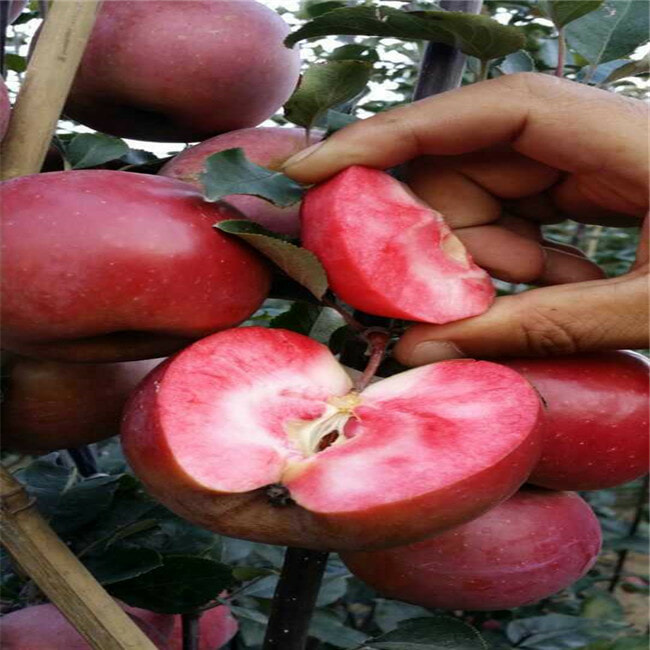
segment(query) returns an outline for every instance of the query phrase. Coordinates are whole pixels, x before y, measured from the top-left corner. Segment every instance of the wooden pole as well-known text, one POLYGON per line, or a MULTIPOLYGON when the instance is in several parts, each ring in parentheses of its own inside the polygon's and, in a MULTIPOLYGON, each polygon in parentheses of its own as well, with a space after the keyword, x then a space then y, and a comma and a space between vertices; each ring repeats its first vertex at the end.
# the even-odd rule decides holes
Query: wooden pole
POLYGON ((22 486, 4 468, 0 468, 0 496, 2 500, 3 523, 0 532, 0 541, 20 566, 74 626, 90 645, 97 650, 156 650, 156 647, 100 585, 49 526, 38 512, 22 486))
POLYGON ((32 55, 12 113, 7 134, 3 143, 0 161, 0 176, 3 180, 15 177, 39 172, 44 160, 51 140, 96 17, 100 4, 100 0, 54 0, 32 55))

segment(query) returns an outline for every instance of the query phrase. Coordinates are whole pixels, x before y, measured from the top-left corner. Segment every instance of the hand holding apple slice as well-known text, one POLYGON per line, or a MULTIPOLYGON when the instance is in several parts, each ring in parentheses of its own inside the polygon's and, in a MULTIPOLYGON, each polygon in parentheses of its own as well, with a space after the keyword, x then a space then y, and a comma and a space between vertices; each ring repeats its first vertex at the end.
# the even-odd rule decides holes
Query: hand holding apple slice
POLYGON ((122 430, 125 451, 134 470, 155 497, 187 520, 223 534, 257 541, 327 550, 378 548, 420 539, 474 518, 512 494, 527 477, 539 454, 541 409, 537 394, 523 378, 508 368, 487 362, 458 360, 417 368, 378 382, 357 394, 343 368, 325 346, 307 337, 289 331, 252 327, 225 331, 199 341, 156 369, 139 387, 127 407, 122 430))
POLYGON ((461 242, 451 231, 440 214, 433 210, 409 191, 407 187, 384 172, 359 166, 352 166, 309 191, 303 202, 301 212, 302 244, 317 256, 325 268, 332 290, 348 304, 367 313, 387 317, 441 324, 481 314, 488 309, 496 292, 487 273, 477 266, 461 242))

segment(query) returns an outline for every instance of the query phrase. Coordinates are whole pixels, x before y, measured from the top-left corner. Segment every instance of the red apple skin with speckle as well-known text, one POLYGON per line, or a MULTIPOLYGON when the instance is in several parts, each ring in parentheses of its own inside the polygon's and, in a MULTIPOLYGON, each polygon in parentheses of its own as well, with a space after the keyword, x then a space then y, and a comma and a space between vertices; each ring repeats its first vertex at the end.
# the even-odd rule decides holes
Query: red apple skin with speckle
POLYGON ((6 85, 3 79, 0 76, 0 142, 6 133, 11 112, 11 107, 8 93, 6 85))
MULTIPOLYGON (((241 148, 247 159, 256 164, 277 171, 288 158, 308 146, 321 140, 321 133, 312 133, 307 140, 306 130, 297 128, 259 127, 239 130, 217 136, 185 150, 176 156, 162 167, 158 174, 172 177, 193 184, 202 191, 201 175, 205 170, 205 160, 211 155, 232 148, 241 148)), ((230 195, 222 198, 239 210, 248 218, 275 232, 296 237, 300 234, 299 204, 284 208, 276 206, 258 197, 245 195, 230 195)))
POLYGON ((546 404, 546 422, 542 455, 528 481, 544 487, 561 490, 588 490, 609 488, 638 478, 649 472, 649 362, 643 355, 627 351, 608 351, 560 358, 504 360, 503 363, 518 371, 536 387, 546 404))
POLYGON ((123 409, 130 393, 141 380, 163 360, 159 359, 117 363, 95 364, 78 364, 30 359, 16 355, 3 364, 4 378, 2 407, 2 444, 4 449, 34 454, 48 453, 55 450, 89 444, 118 434, 123 409))
POLYGON ((501 365, 467 360, 444 362, 414 369, 374 383, 357 394, 347 373, 325 346, 307 337, 285 330, 248 327, 225 331, 200 340, 157 368, 134 392, 126 408, 122 428, 122 445, 132 468, 153 496, 184 518, 203 527, 225 535, 262 542, 326 550, 378 548, 414 541, 474 518, 511 495, 525 481, 538 457, 543 413, 537 394, 521 376, 501 365))
POLYGON ((271 275, 266 262, 249 247, 213 229, 215 223, 233 216, 225 207, 205 202, 198 191, 186 183, 158 176, 103 170, 46 173, 9 180, 0 185, 0 197, 3 207, 2 242, 2 319, 4 348, 30 357, 77 362, 113 362, 165 356, 208 334, 239 324, 257 309, 267 294, 271 275))
POLYGON ((587 504, 575 493, 550 491, 526 487, 508 500, 470 522, 431 538, 411 545, 373 552, 341 553, 342 559, 354 575, 388 597, 431 608, 471 610, 491 610, 508 609, 534 603, 567 587, 584 575, 595 562, 601 546, 601 534, 598 520, 587 504))
MULTIPOLYGON (((2 632, 0 643, 1 650, 90 650, 90 646, 73 626, 53 604, 49 603, 27 607, 2 616, 2 632)), ((171 650, 167 644, 174 625, 174 616, 156 613, 142 609, 120 604, 126 612, 160 650, 171 650)))
POLYGON ((301 214, 302 245, 316 255, 324 266, 332 290, 345 302, 367 313, 387 317, 441 324, 477 315, 487 310, 493 301, 496 291, 487 273, 476 265, 460 241, 452 232, 441 215, 422 202, 404 185, 382 171, 359 166, 352 166, 308 191, 302 203, 301 214))
POLYGON ((168 142, 195 142, 227 131, 256 126, 275 113, 293 92, 299 77, 299 56, 297 50, 288 49, 282 44, 290 29, 277 13, 260 3, 249 0, 108 0, 103 3, 64 109, 67 116, 97 130, 121 137, 168 142))

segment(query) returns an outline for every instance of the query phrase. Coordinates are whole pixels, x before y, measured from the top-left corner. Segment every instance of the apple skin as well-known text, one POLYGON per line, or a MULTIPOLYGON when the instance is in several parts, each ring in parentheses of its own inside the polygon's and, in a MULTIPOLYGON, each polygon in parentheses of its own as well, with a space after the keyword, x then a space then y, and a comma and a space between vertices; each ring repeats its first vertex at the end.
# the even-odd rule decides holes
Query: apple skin
POLYGON ((193 186, 169 178, 116 171, 92 170, 47 173, 13 179, 0 185, 0 198, 3 204, 2 247, 3 300, 2 304, 3 344, 6 349, 35 358, 81 362, 112 362, 167 356, 193 340, 240 323, 257 309, 269 291, 270 273, 265 262, 253 250, 215 230, 212 224, 234 216, 223 206, 205 202, 193 186))
MULTIPOLYGON (((27 607, 2 616, 2 633, 0 647, 4 650, 89 650, 91 647, 73 626, 52 603, 27 607)), ((168 641, 175 623, 174 615, 160 614, 119 603, 125 611, 160 650, 169 650, 168 641)))
POLYGON ((7 388, 3 390, 2 411, 2 445, 6 449, 35 454, 48 453, 55 450, 89 444, 118 434, 122 412, 129 395, 138 383, 163 360, 159 359, 107 364, 75 364, 38 360, 15 356, 3 367, 7 388))
POLYGON ((441 324, 477 315, 486 311, 494 300, 495 290, 488 274, 476 265, 462 243, 452 232, 441 215, 419 199, 404 185, 383 171, 357 165, 351 166, 307 191, 301 206, 301 231, 302 245, 318 257, 326 271, 330 287, 346 303, 369 314, 386 317, 441 324))
MULTIPOLYGON (((199 621, 199 643, 198 650, 218 650, 234 637, 238 630, 238 624, 228 607, 221 605, 203 612, 199 621)), ((182 635, 182 617, 178 614, 174 619, 174 624, 167 650, 183 650, 182 635)))
POLYGON ((627 351, 611 351, 556 358, 503 360, 504 364, 518 371, 536 387, 546 404, 546 423, 541 457, 529 479, 531 483, 556 490, 589 490, 609 488, 638 478, 649 472, 649 362, 643 355, 627 351))
MULTIPOLYGON (((158 174, 172 177, 193 184, 202 191, 201 175, 204 171, 205 161, 210 155, 232 148, 241 148, 249 161, 264 167, 277 170, 288 158, 306 147, 319 141, 323 135, 312 133, 307 141, 305 129, 272 127, 259 127, 257 128, 243 129, 217 136, 185 150, 176 156, 162 167, 158 174)), ((258 197, 246 195, 231 195, 223 198, 252 220, 275 232, 296 237, 300 234, 299 204, 284 208, 276 206, 258 197)))
POLYGON ((121 430, 122 447, 132 469, 152 496, 192 523, 224 535, 261 542, 322 550, 367 549, 409 543, 472 519, 513 494, 527 478, 538 457, 543 413, 537 394, 521 376, 501 365, 465 359, 423 366, 377 382, 356 394, 351 380, 327 347, 305 336, 279 329, 244 327, 208 336, 157 367, 135 390, 126 407, 121 430))
POLYGON ((0 142, 4 137, 8 127, 11 111, 11 106, 8 91, 4 79, 0 78, 0 142))
MULTIPOLYGON (((2 634, 0 646, 3 650, 90 650, 90 646, 52 603, 32 606, 12 612, 2 617, 2 634)), ((119 603, 120 605, 160 650, 183 650, 182 639, 182 615, 161 614, 119 603)), ((201 616, 199 625, 200 637, 199 650, 217 650, 227 643, 237 632, 238 626, 228 607, 221 605, 207 611, 201 616)))
POLYGON ((257 125, 272 115, 288 98, 297 84, 300 64, 298 51, 285 48, 282 42, 290 30, 278 14, 258 2, 247 0, 109 0, 103 3, 63 112, 69 117, 97 130, 121 137, 169 142, 195 142, 225 132, 257 125))
POLYGON ((601 546, 601 534, 598 520, 587 504, 576 493, 548 491, 540 488, 525 488, 506 501, 474 520, 427 540, 406 546, 371 552, 342 553, 341 557, 353 574, 386 596, 430 608, 473 610, 491 610, 508 609, 536 602, 565 588, 583 576, 595 562, 601 546))

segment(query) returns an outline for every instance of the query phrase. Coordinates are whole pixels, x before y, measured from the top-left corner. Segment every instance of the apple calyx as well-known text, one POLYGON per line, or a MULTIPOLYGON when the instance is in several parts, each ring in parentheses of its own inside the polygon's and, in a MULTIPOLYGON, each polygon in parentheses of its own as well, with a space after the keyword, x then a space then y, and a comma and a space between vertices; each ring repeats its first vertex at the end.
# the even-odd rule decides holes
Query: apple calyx
POLYGON ((309 457, 335 445, 342 444, 348 439, 345 433, 345 426, 350 418, 355 417, 354 409, 363 402, 356 391, 352 391, 344 396, 333 396, 327 399, 327 403, 323 415, 311 421, 300 420, 289 422, 287 426, 288 437, 295 443, 305 457, 309 457))

